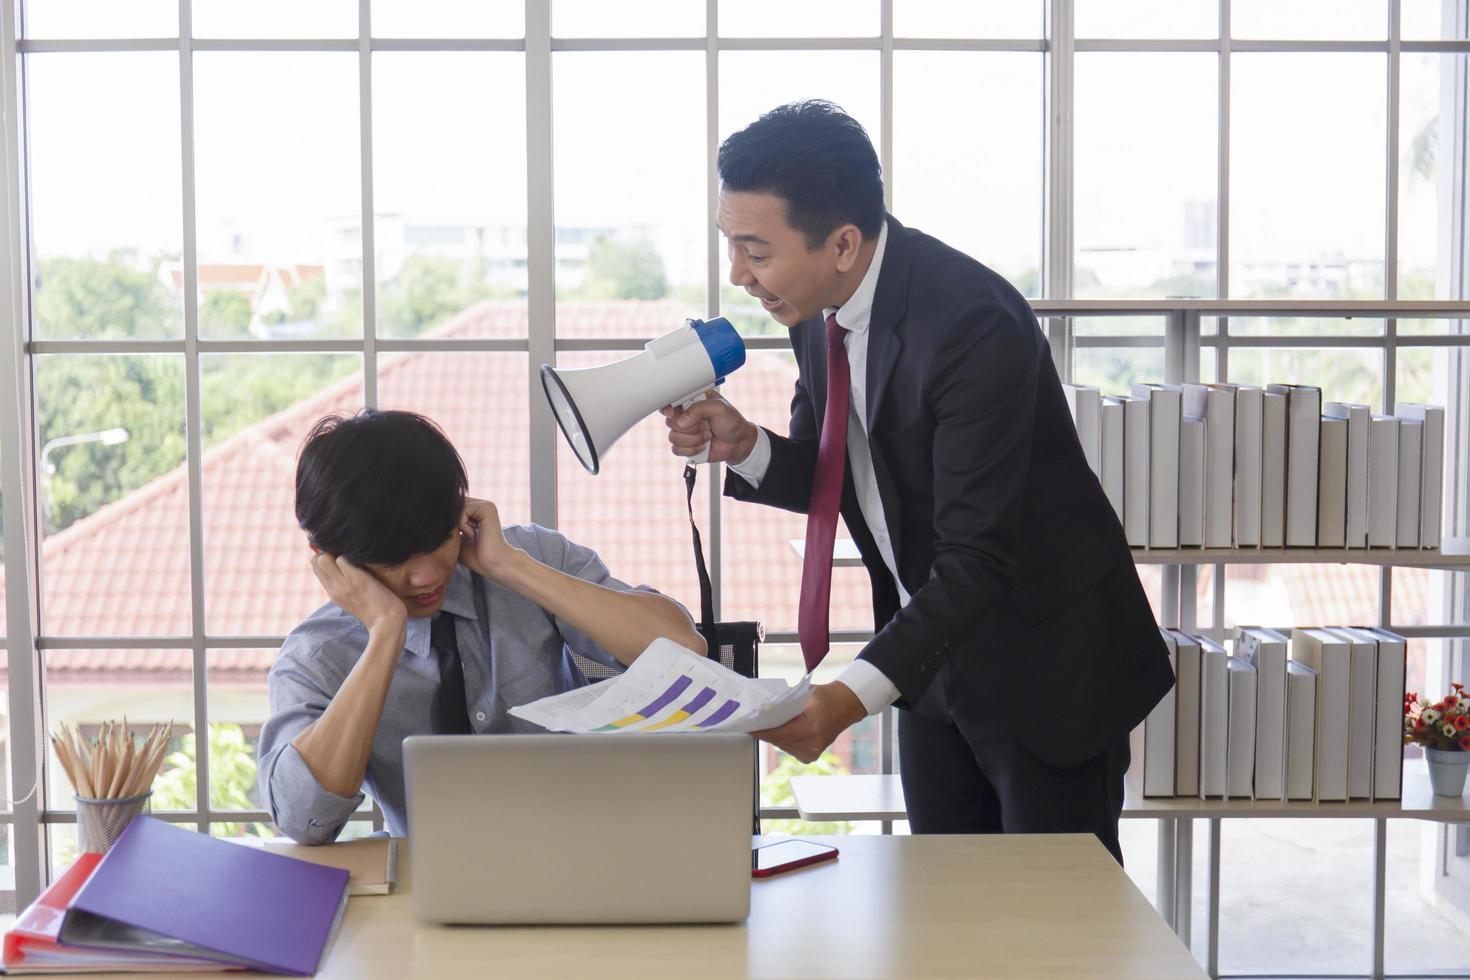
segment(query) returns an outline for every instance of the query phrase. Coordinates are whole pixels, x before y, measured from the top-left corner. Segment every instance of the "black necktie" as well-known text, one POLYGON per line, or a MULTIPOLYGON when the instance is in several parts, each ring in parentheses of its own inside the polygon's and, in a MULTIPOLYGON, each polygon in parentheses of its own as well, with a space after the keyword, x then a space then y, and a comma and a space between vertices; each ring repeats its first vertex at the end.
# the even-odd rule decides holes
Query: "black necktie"
POLYGON ((433 620, 431 628, 431 646, 437 656, 440 670, 440 683, 433 705, 433 723, 435 734, 466 734, 472 732, 467 710, 464 672, 455 634, 455 616, 441 611, 433 620))

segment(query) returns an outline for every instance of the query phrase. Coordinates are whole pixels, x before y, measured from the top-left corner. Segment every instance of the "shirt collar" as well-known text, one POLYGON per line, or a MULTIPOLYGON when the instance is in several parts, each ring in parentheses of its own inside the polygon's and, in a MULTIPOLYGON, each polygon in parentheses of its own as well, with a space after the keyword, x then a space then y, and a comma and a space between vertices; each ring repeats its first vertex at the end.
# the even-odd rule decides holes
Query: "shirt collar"
MULTIPOLYGON (((457 564, 446 587, 446 595, 440 610, 471 621, 478 620, 473 599, 473 574, 465 565, 457 564)), ((433 617, 416 617, 408 619, 404 647, 408 652, 420 656, 428 656, 431 647, 430 638, 433 617)))
POLYGON ((869 327, 878 277, 885 251, 887 232, 886 218, 882 224, 875 251, 868 268, 854 293, 841 307, 824 309, 824 319, 835 313, 840 326, 853 333, 865 333, 869 327))

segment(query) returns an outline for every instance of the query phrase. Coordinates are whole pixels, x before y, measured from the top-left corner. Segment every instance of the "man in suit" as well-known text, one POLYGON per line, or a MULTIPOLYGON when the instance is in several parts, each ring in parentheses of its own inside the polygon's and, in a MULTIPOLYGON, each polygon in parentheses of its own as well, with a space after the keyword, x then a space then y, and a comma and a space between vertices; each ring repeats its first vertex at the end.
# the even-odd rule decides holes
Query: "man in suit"
POLYGON ((1045 339, 1024 297, 990 269, 885 214, 880 164, 863 127, 828 102, 802 102, 779 107, 727 139, 719 150, 720 195, 717 221, 732 259, 731 278, 789 330, 799 371, 787 437, 757 427, 721 398, 664 410, 674 454, 690 455, 709 443, 712 460, 730 463, 726 495, 809 514, 799 629, 808 670, 827 652, 832 535, 839 509, 872 580, 876 635, 834 682, 816 685, 803 715, 760 736, 808 763, 857 720, 897 704, 903 785, 915 832, 1094 832, 1121 862, 1117 833, 1130 731, 1173 684, 1166 653, 1119 522, 1082 452, 1045 339))

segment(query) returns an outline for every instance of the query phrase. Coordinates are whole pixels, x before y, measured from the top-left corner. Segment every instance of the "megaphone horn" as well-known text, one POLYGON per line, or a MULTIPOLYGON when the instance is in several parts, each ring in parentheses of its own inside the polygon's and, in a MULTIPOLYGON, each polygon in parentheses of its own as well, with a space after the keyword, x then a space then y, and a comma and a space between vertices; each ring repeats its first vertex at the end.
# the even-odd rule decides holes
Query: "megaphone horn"
MULTIPOLYGON (((640 353, 610 364, 584 369, 557 369, 544 363, 539 370, 545 392, 559 426, 579 461, 590 473, 597 474, 606 451, 641 419, 668 404, 687 406, 745 363, 744 342, 726 318, 718 317, 707 321, 690 319, 681 327, 649 342, 640 353)), ((709 447, 688 462, 705 463, 709 447)))

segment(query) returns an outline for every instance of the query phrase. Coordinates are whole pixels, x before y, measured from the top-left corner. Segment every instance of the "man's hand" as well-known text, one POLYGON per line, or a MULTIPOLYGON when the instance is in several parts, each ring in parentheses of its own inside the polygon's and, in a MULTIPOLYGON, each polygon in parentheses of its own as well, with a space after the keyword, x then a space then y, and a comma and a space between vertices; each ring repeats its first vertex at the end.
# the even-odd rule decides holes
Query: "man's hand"
POLYGON ((508 544, 504 536, 497 507, 490 501, 467 497, 458 527, 461 537, 460 562, 475 572, 489 579, 496 580, 498 573, 517 551, 508 544))
POLYGON ((709 444, 709 462, 743 462, 750 454, 756 443, 757 427, 748 421, 725 398, 712 393, 709 398, 693 403, 685 409, 670 405, 661 409, 669 431, 669 440, 673 454, 682 457, 693 456, 709 444))
POLYGON ((370 572, 346 559, 317 551, 311 557, 311 568, 332 602, 360 621, 372 632, 381 627, 401 628, 405 624, 407 614, 404 602, 370 572))
POLYGON ((789 753, 803 763, 815 762, 841 732, 866 716, 865 707, 851 689, 841 682, 813 685, 810 698, 802 714, 778 727, 752 733, 755 737, 768 742, 789 753))

